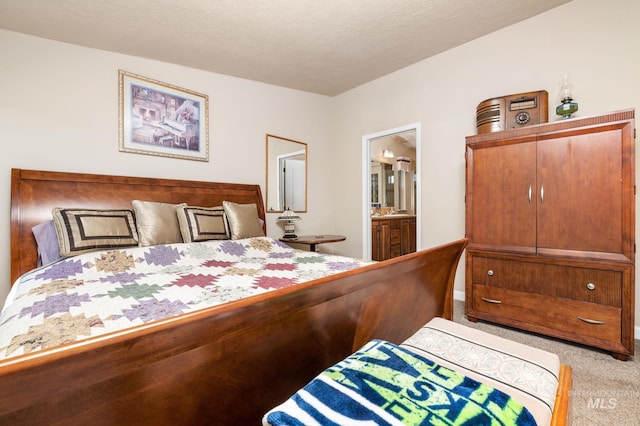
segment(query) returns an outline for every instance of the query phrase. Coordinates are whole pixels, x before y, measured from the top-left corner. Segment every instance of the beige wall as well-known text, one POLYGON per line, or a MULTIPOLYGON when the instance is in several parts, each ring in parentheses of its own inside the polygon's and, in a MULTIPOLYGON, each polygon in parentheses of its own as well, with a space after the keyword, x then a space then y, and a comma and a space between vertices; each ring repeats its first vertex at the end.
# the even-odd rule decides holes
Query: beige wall
MULTIPOLYGON (((421 123, 421 157, 417 160, 422 172, 421 210, 422 228, 418 239, 423 248, 464 237, 464 167, 465 135, 475 134, 475 112, 478 104, 486 99, 508 94, 540 90, 549 91, 549 120, 556 120, 555 112, 562 73, 569 72, 574 89, 574 96, 581 108, 575 116, 595 115, 617 110, 640 107, 640 27, 637 23, 640 12, 640 2, 633 0, 614 0, 606 3, 596 0, 576 0, 561 7, 461 46, 335 97, 330 120, 335 142, 343 154, 338 160, 335 171, 337 179, 344 183, 335 197, 336 204, 342 207, 344 217, 336 231, 349 235, 345 250, 354 256, 360 253, 362 207, 360 194, 363 190, 361 161, 362 149, 362 136, 413 123, 421 123)), ((457 297, 461 297, 464 290, 463 261, 458 271, 456 285, 457 297)), ((636 294, 636 324, 640 324, 640 290, 636 294)))
MULTIPOLYGON (((309 166, 309 214, 300 214, 304 219, 295 224, 301 232, 333 232, 331 219, 333 187, 325 177, 332 153, 328 143, 328 113, 332 100, 327 97, 154 61, 66 44, 0 30, 0 133, 3 147, 0 156, 0 220, 4 230, 0 235, 0 304, 9 290, 9 232, 10 168, 18 168, 232 182, 259 183, 266 197, 266 159, 265 134, 271 133, 308 143, 311 162, 309 166), (118 152, 118 69, 124 70, 209 95, 209 163, 118 152)), ((282 236, 282 225, 275 223, 276 213, 267 214, 267 231, 272 236, 282 236)))
MULTIPOLYGON (((0 127, 5 155, 0 156, 0 218, 6 225, 0 237, 0 269, 6 278, 0 284, 0 301, 9 287, 9 171, 11 167, 161 177, 247 182, 265 184, 264 134, 271 133, 309 143, 309 210, 296 225, 300 233, 339 233, 347 235, 347 241, 325 247, 350 256, 362 256, 362 136, 414 123, 421 123, 422 149, 418 161, 422 171, 421 205, 423 224, 419 242, 422 248, 464 237, 464 136, 475 133, 475 108, 482 100, 502 95, 544 89, 550 93, 550 119, 554 121, 561 74, 569 71, 580 110, 576 116, 592 115, 640 106, 640 27, 636 22, 640 14, 640 2, 633 0, 576 0, 566 5, 441 54, 333 98, 329 98, 149 60, 59 43, 0 30, 0 127), (117 151, 117 69, 121 69, 210 95, 210 162, 204 163, 121 153, 117 151)), ((283 232, 271 214, 268 219, 269 235, 278 236, 283 232)), ((456 285, 459 297, 463 289, 464 270, 460 267, 456 285)))

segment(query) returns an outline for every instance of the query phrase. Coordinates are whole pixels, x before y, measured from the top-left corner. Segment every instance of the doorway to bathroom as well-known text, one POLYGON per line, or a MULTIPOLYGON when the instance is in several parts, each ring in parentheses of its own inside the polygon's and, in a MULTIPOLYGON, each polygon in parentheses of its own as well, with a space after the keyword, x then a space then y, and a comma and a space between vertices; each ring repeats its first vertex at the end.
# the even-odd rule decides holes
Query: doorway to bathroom
POLYGON ((363 192, 362 196, 363 210, 363 255, 365 259, 382 260, 418 250, 420 245, 418 236, 421 228, 420 213, 420 169, 418 161, 420 157, 420 124, 416 123, 363 136, 362 160, 363 164, 363 192))

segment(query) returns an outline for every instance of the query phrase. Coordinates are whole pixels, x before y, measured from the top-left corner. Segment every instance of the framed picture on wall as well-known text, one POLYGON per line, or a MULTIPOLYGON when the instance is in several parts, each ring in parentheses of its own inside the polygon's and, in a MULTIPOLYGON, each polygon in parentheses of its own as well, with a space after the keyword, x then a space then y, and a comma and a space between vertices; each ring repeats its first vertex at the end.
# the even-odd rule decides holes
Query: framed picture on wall
POLYGON ((208 161, 208 96, 192 91, 120 70, 119 77, 119 151, 126 152, 201 161, 208 161))

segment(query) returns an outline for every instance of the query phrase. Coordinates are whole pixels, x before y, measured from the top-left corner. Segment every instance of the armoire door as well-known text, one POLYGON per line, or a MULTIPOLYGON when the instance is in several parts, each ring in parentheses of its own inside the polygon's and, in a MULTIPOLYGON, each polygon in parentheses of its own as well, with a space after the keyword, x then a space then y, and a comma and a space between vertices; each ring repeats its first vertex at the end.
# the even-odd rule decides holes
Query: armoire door
POLYGON ((623 173, 622 154, 623 150, 621 132, 617 130, 607 130, 603 127, 603 131, 575 132, 571 134, 545 135, 538 142, 537 158, 538 168, 538 186, 536 195, 538 200, 537 243, 539 254, 569 255, 591 257, 614 258, 623 254, 623 185, 628 186, 623 173))
POLYGON ((467 236, 473 244, 473 248, 517 252, 534 253, 536 245, 536 145, 535 138, 529 138, 530 142, 514 141, 497 144, 483 144, 468 146, 467 153, 467 236))

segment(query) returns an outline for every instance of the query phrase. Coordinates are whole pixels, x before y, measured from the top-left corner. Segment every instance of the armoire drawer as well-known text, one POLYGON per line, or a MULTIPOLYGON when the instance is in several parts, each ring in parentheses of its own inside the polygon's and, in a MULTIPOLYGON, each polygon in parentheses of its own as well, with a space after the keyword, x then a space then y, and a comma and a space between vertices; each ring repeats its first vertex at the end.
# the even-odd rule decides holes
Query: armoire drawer
POLYGON ((473 311, 514 319, 519 322, 561 331, 568 334, 585 336, 615 342, 621 342, 621 320, 622 310, 619 308, 572 300, 555 298, 534 294, 482 285, 473 285, 473 311))
POLYGON ((477 256, 473 256, 472 274, 473 284, 477 284, 552 297, 557 297, 621 308, 623 275, 621 271, 541 263, 527 262, 477 256))

